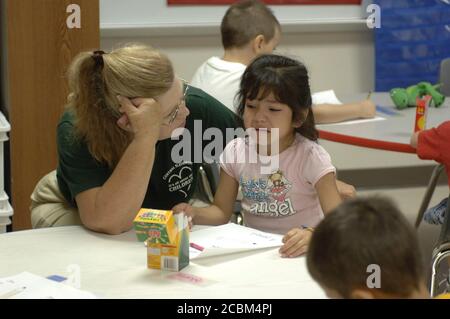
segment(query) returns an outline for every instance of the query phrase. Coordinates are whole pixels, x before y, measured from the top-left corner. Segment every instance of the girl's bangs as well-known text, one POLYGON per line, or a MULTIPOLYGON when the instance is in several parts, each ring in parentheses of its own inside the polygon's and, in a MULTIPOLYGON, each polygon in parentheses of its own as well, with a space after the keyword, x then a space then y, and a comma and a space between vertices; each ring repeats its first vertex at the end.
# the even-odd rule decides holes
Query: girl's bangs
POLYGON ((247 92, 245 92, 246 99, 253 100, 258 100, 260 101, 266 98, 271 94, 273 95, 274 99, 281 103, 285 103, 281 98, 280 94, 282 90, 279 83, 274 83, 271 81, 269 81, 273 83, 266 83, 268 82, 263 83, 260 79, 252 81, 248 88, 247 92))

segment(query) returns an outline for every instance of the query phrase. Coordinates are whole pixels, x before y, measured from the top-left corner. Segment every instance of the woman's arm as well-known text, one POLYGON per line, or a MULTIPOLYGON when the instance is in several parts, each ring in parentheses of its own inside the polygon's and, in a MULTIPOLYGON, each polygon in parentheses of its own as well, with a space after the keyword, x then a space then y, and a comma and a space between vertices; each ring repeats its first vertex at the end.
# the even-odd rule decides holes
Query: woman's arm
POLYGON ((118 123, 119 126, 132 132, 134 136, 132 141, 127 148, 119 161, 112 174, 102 186, 79 193, 76 198, 82 222, 89 229, 110 234, 119 234, 130 229, 134 218, 141 206, 146 193, 152 170, 155 153, 155 145, 158 139, 161 120, 161 110, 159 104, 152 99, 140 99, 134 100, 135 106, 127 99, 122 98, 120 101, 122 106, 121 111, 126 114, 126 122, 121 118, 122 123, 118 123))
POLYGON ((337 189, 336 182, 335 173, 328 173, 319 179, 319 181, 315 184, 315 188, 318 194, 320 203, 324 214, 328 213, 335 208, 342 202, 341 198, 337 189))
POLYGON ((236 180, 230 176, 221 168, 219 185, 215 194, 213 205, 202 208, 193 207, 193 220, 194 224, 207 225, 218 225, 227 223, 230 219, 233 213, 233 209, 238 190, 238 184, 236 180))

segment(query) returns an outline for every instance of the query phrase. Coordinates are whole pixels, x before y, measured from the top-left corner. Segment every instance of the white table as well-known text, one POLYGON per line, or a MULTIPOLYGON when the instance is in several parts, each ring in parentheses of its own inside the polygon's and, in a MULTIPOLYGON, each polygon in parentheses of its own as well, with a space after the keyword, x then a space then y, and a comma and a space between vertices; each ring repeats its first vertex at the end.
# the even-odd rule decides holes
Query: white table
MULTIPOLYGON (((323 125, 317 125, 320 134, 320 138, 330 141, 373 149, 416 154, 416 149, 410 146, 410 138, 414 131, 415 120, 416 116, 416 108, 412 107, 401 110, 396 109, 388 92, 379 92, 372 95, 372 99, 377 106, 381 106, 381 110, 386 110, 397 113, 395 115, 389 114, 377 110, 377 115, 385 118, 385 120, 351 124, 344 124, 340 123, 323 125)), ((450 120, 450 97, 447 97, 443 105, 437 108, 433 106, 429 107, 427 115, 426 128, 436 127, 443 122, 450 120)), ((418 227, 422 219, 424 213, 428 206, 442 168, 440 166, 436 166, 431 176, 417 216, 415 225, 418 227)), ((353 96, 349 99, 344 96, 343 101, 347 101, 351 100, 355 101, 362 100, 365 96, 360 94, 359 96, 353 96)))
POLYGON ((210 285, 200 286, 165 278, 167 274, 157 270, 146 269, 146 248, 137 240, 133 231, 116 236, 111 236, 92 232, 78 226, 71 226, 15 232, 0 235, 0 277, 6 277, 26 271, 45 277, 54 274, 67 276, 67 267, 72 264, 79 265, 81 272, 81 289, 89 291, 102 298, 156 298, 167 299, 178 298, 182 299, 201 298, 209 299, 246 298, 268 298, 272 299, 285 298, 325 298, 324 293, 308 274, 305 257, 290 259, 281 258, 278 253, 278 249, 269 249, 236 255, 194 261, 181 272, 189 273, 211 281, 210 285))
MULTIPOLYGON (((322 125, 317 126, 320 133, 320 138, 331 141, 369 148, 408 153, 415 153, 415 149, 409 145, 415 122, 415 107, 402 110, 397 110, 390 98, 389 93, 382 92, 372 94, 372 100, 377 104, 397 113, 397 115, 388 115, 379 111, 377 114, 386 120, 354 124, 342 124, 342 123, 322 125)), ((450 119, 450 97, 447 97, 443 105, 438 108, 430 107, 428 111, 427 122, 427 128, 434 127, 443 122, 450 119)), ((348 99, 344 97, 343 101, 351 100, 355 101, 365 99, 364 95, 358 95, 348 99)))

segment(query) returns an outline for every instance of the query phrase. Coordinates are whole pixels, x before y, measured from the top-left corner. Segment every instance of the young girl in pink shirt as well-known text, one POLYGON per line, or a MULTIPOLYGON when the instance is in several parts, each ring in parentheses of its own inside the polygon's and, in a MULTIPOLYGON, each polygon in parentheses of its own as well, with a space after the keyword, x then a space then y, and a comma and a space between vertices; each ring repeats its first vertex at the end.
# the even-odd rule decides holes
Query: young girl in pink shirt
POLYGON ((335 169, 332 164, 328 153, 317 143, 318 133, 315 128, 308 74, 304 65, 295 60, 277 55, 264 55, 257 58, 247 67, 240 84, 238 113, 243 120, 248 136, 235 139, 228 144, 220 157, 220 181, 212 205, 204 208, 192 207, 185 203, 179 204, 172 209, 176 212, 183 211, 192 217, 194 224, 215 225, 227 223, 233 212, 233 207, 240 185, 243 195, 241 206, 245 225, 260 230, 274 233, 285 234, 280 252, 283 257, 296 257, 306 252, 313 229, 327 213, 340 204, 341 199, 336 186, 335 169))

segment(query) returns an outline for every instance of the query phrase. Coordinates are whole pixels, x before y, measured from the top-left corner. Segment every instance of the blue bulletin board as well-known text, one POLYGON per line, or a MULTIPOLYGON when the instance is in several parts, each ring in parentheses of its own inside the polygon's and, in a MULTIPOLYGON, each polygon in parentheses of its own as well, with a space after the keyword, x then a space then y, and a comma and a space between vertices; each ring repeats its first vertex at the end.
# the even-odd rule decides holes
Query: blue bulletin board
POLYGON ((449 1, 439 0, 375 0, 374 2, 381 7, 381 28, 375 29, 376 83, 376 91, 387 91, 394 87, 406 87, 422 81, 437 83, 438 79, 440 63, 442 59, 450 57, 450 6, 449 1))

